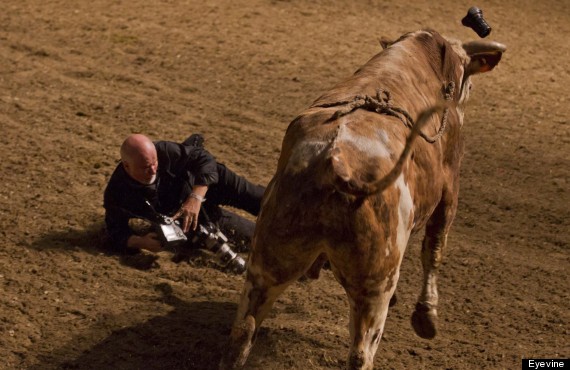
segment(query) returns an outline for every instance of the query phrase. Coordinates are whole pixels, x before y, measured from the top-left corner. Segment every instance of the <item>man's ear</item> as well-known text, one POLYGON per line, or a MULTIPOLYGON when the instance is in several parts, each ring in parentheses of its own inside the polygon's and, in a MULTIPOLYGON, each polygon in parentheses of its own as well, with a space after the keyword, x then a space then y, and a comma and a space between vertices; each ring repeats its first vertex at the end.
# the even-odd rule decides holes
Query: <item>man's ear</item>
POLYGON ((471 75, 490 71, 500 62, 502 55, 506 50, 506 47, 502 44, 490 41, 472 41, 474 42, 464 43, 463 47, 470 59, 470 61, 466 68, 466 74, 471 75))

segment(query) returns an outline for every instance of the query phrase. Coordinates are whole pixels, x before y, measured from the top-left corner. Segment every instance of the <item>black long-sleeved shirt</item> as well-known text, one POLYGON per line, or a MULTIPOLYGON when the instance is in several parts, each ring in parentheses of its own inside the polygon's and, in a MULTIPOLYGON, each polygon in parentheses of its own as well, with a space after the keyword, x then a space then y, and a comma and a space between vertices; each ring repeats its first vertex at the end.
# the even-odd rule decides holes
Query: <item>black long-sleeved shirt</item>
POLYGON ((217 164, 215 158, 202 147, 186 145, 164 141, 155 142, 158 162, 157 178, 153 184, 145 185, 136 181, 129 176, 120 162, 111 177, 104 193, 104 205, 106 212, 105 218, 107 233, 115 250, 123 253, 127 247, 127 240, 133 233, 129 226, 129 219, 135 218, 154 219, 154 211, 146 204, 146 200, 151 204, 155 211, 167 215, 171 215, 179 209, 181 205, 187 198, 195 185, 202 185, 209 186, 218 182, 217 164))

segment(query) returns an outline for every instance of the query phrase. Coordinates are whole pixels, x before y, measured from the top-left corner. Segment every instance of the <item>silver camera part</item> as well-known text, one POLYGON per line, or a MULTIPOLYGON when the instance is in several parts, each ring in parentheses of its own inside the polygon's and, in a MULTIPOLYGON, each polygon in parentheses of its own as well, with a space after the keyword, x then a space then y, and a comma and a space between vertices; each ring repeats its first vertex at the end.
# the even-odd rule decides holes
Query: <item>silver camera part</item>
POLYGON ((199 224, 199 233, 203 237, 195 239, 201 239, 205 251, 212 256, 215 262, 222 267, 227 268, 237 274, 242 274, 246 269, 246 263, 237 253, 233 251, 229 244, 226 236, 218 230, 214 232, 199 224))
POLYGON ((247 269, 246 262, 244 259, 239 256, 235 257, 237 258, 232 259, 228 265, 228 268, 234 273, 239 275, 244 273, 247 269))
POLYGON ((179 226, 172 218, 168 217, 164 217, 164 223, 161 223, 159 226, 162 233, 167 244, 168 243, 183 241, 187 241, 187 237, 179 226))

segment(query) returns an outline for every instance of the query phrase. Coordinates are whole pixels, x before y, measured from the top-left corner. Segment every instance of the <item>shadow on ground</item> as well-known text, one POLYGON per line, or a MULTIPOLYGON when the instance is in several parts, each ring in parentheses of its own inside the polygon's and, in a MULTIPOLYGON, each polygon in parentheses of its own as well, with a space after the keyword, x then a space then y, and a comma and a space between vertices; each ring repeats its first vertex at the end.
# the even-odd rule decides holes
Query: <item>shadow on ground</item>
MULTIPOLYGON (((134 326, 123 327, 120 323, 125 321, 125 317, 117 316, 113 319, 107 318, 106 322, 97 323, 88 331, 76 337, 67 344, 48 354, 38 356, 38 364, 27 369, 31 370, 62 369, 120 369, 124 370, 145 369, 188 369, 197 370, 216 369, 223 354, 227 349, 230 330, 238 306, 232 302, 210 301, 186 302, 173 295, 172 287, 167 283, 159 283, 154 288, 163 294, 159 300, 175 309, 163 316, 157 316, 134 326), (91 347, 81 344, 90 338, 104 338, 91 347), (55 365, 46 367, 46 363, 55 365), (113 330, 110 326, 118 328, 113 330)), ((322 343, 293 330, 273 330, 262 327, 259 332, 256 347, 249 360, 251 364, 274 354, 277 348, 288 342, 319 347, 324 347, 322 343)))
POLYGON ((115 317, 111 322, 112 327, 107 323, 97 323, 88 331, 75 338, 68 344, 47 355, 39 356, 39 364, 29 369, 36 370, 45 369, 44 363, 58 363, 54 368, 65 369, 208 369, 216 368, 225 343, 228 337, 230 328, 236 309, 236 303, 211 301, 185 302, 172 294, 172 289, 168 283, 160 283, 155 288, 163 293, 161 301, 173 307, 172 311, 163 316, 157 316, 135 326, 121 327, 120 323, 126 320, 121 317, 115 317), (101 338, 105 339, 78 354, 85 338, 101 338), (69 359, 70 354, 75 354, 73 359, 69 359), (102 334, 111 331, 106 337, 102 334))
POLYGON ((79 249, 94 255, 102 253, 111 254, 110 246, 105 237, 104 224, 101 222, 92 224, 84 229, 71 229, 60 231, 55 231, 41 235, 40 238, 30 244, 30 247, 39 250, 52 250, 73 251, 79 249))
POLYGON ((148 270, 157 267, 156 262, 158 258, 155 254, 141 253, 137 251, 130 253, 119 253, 113 250, 109 241, 105 233, 104 224, 100 222, 91 225, 84 230, 70 229, 66 231, 60 231, 44 234, 37 240, 31 243, 30 247, 34 249, 43 251, 48 250, 53 250, 63 252, 71 252, 81 250, 93 255, 117 256, 123 265, 140 270, 148 270))

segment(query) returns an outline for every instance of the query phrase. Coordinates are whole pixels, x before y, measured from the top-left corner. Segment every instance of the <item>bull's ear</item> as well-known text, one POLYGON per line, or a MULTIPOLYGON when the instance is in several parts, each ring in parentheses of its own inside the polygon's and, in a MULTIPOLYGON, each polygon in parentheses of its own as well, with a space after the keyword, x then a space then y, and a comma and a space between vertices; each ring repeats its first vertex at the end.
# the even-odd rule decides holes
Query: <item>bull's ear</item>
POLYGON ((491 71, 501 60, 502 55, 506 50, 506 46, 497 42, 487 41, 474 41, 472 42, 464 43, 463 47, 467 54, 470 58, 470 62, 466 69, 466 73, 469 75, 491 71))
POLYGON ((379 42, 383 49, 385 49, 387 48, 394 43, 394 41, 387 38, 383 36, 379 39, 379 42))

